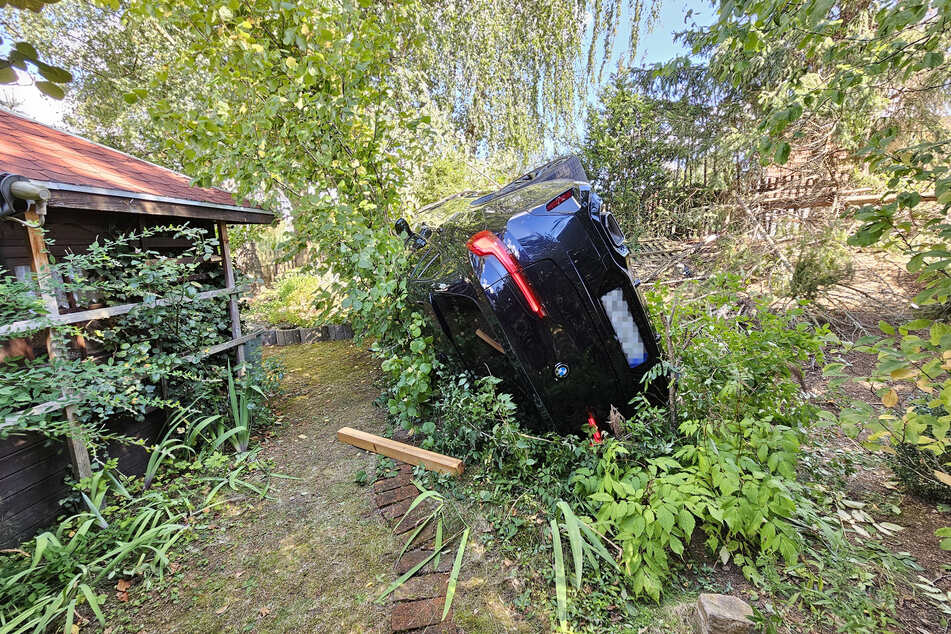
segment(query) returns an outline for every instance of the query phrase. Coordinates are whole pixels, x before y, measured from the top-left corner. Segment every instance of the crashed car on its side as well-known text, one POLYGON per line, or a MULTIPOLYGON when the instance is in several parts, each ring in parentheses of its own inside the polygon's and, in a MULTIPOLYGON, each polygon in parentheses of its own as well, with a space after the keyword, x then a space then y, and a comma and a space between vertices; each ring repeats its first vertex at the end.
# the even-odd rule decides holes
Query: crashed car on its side
POLYGON ((412 264, 408 286, 411 298, 426 310, 444 352, 477 376, 494 375, 503 380, 502 389, 513 394, 521 403, 534 405, 545 428, 564 433, 578 433, 585 424, 604 424, 613 405, 629 416, 632 397, 644 391, 654 403, 664 400, 667 386, 663 376, 646 385, 642 379, 659 360, 657 340, 639 292, 626 264, 628 252, 619 224, 594 193, 577 158, 567 156, 536 169, 492 194, 461 193, 422 209, 415 217, 423 222, 414 233, 404 219, 397 222, 397 231, 406 235, 412 264))

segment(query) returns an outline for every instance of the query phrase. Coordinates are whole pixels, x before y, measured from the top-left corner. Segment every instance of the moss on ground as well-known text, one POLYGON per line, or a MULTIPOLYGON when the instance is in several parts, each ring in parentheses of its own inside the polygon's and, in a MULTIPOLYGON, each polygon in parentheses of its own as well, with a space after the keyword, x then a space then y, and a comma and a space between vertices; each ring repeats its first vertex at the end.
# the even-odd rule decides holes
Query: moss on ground
POLYGON ((361 469, 371 472, 375 458, 335 441, 335 431, 345 424, 379 434, 385 428, 385 417, 372 403, 379 391, 374 387, 375 365, 367 355, 348 342, 327 342, 268 350, 267 355, 281 360, 288 370, 283 383, 285 391, 275 406, 282 425, 265 445, 260 457, 273 461, 273 471, 298 479, 271 478, 270 500, 244 499, 222 508, 217 517, 208 519, 215 529, 205 533, 171 579, 150 592, 134 586, 129 596, 137 599, 119 608, 118 630, 154 632, 384 632, 388 610, 371 602, 392 577, 395 541, 374 508, 369 490, 354 483, 354 474, 361 469))

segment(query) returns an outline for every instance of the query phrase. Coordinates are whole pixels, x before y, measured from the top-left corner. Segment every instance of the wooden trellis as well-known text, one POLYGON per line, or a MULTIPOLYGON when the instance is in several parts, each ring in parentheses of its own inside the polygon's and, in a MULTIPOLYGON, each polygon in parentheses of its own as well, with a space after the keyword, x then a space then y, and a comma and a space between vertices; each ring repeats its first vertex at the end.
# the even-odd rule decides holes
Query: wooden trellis
MULTIPOLYGON (((61 314, 55 294, 49 286, 49 256, 40 227, 43 222, 32 205, 26 212, 25 218, 28 224, 26 229, 32 258, 31 267, 37 278, 41 297, 47 313, 44 318, 24 320, 0 326, 0 337, 51 326, 85 323, 93 320, 109 318, 128 313, 140 306, 159 306, 171 304, 173 300, 161 299, 147 304, 143 302, 125 304, 65 314, 61 314)), ((226 222, 218 220, 217 224, 226 287, 196 294, 195 301, 227 295, 232 339, 200 350, 185 358, 194 364, 209 356, 235 348, 239 365, 245 362, 246 356, 245 345, 260 335, 261 331, 242 336, 237 296, 243 289, 236 286, 226 222)), ((15 425, 21 418, 63 410, 72 430, 66 441, 72 467, 78 480, 92 475, 90 458, 75 417, 74 406, 78 399, 65 389, 62 398, 38 405, 28 410, 7 417, 0 424, 0 428, 15 425)), ((67 354, 50 329, 47 329, 46 340, 47 353, 51 360, 67 354)))

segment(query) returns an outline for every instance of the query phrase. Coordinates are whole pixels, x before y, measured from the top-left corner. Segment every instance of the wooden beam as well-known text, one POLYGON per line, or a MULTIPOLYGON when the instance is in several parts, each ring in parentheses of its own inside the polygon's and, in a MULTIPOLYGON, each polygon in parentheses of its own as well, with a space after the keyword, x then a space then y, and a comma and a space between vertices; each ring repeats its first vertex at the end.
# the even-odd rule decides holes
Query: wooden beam
POLYGON ((56 325, 66 325, 113 317, 127 313, 141 306, 163 306, 172 304, 178 301, 192 301, 215 298, 224 295, 240 293, 246 287, 231 287, 233 288, 216 289, 199 293, 193 298, 163 298, 149 304, 142 302, 126 304, 71 313, 50 315, 44 318, 18 321, 7 325, 0 325, 0 336, 9 335, 45 327, 52 323, 56 325))
POLYGON ((274 218, 273 214, 265 211, 256 212, 252 211, 234 210, 198 205, 145 200, 135 198, 52 189, 48 208, 62 208, 104 212, 129 213, 133 214, 224 221, 234 224, 270 224, 274 218))
POLYGON ((489 335, 480 329, 476 329, 476 335, 494 349, 500 353, 504 354, 504 350, 500 343, 493 338, 489 335))
POLYGON ((462 474, 464 467, 463 462, 459 459, 418 448, 413 446, 347 427, 343 427, 336 432, 338 441, 414 465, 422 465, 431 470, 456 475, 462 474))
MULTIPOLYGON (((59 312, 57 300, 50 286, 49 260, 42 231, 39 227, 40 219, 33 206, 26 213, 25 219, 34 225, 27 227, 33 269, 36 274, 43 302, 47 311, 50 316, 58 316, 59 312)), ((70 425, 70 434, 67 438, 66 442, 75 476, 79 480, 92 476, 90 458, 79 427, 76 423, 74 409, 70 404, 65 409, 66 418, 70 425)), ((52 330, 47 330, 46 342, 48 354, 51 361, 58 357, 66 356, 52 330)), ((63 392, 65 400, 71 400, 71 394, 65 388, 63 392)))
POLYGON ((265 329, 258 329, 257 331, 229 341, 204 348, 197 354, 197 360, 231 349, 235 347, 242 346, 248 342, 258 338, 261 334, 265 332, 265 329))
MULTIPOLYGON (((229 240, 226 223, 222 221, 218 221, 218 228, 219 236, 221 247, 221 254, 225 276, 226 288, 231 289, 235 287, 235 278, 232 263, 229 240)), ((236 340, 241 338, 241 329, 239 309, 236 297, 231 295, 228 301, 228 307, 231 323, 232 338, 236 340)), ((237 361, 239 365, 244 363, 246 358, 245 347, 243 344, 237 347, 237 361)))

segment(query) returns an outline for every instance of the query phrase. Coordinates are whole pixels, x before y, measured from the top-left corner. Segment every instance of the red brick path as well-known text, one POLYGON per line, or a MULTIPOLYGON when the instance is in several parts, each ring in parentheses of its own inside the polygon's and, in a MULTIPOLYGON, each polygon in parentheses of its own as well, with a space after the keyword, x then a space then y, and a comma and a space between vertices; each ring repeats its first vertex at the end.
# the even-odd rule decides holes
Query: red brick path
MULTIPOLYGON (((451 610, 445 621, 441 620, 452 560, 451 553, 446 553, 440 559, 438 569, 434 569, 431 561, 390 595, 393 602, 390 620, 390 632, 410 634, 458 634, 459 630, 452 622, 451 610)), ((406 516, 407 509, 419 492, 411 482, 413 466, 402 463, 395 477, 378 479, 373 485, 374 500, 384 519, 390 524, 402 545, 416 527, 433 510, 426 500, 406 516)), ((401 575, 433 553, 434 528, 431 523, 416 538, 410 548, 394 566, 394 575, 401 575)), ((412 442, 405 434, 399 432, 393 436, 401 442, 412 442)))

